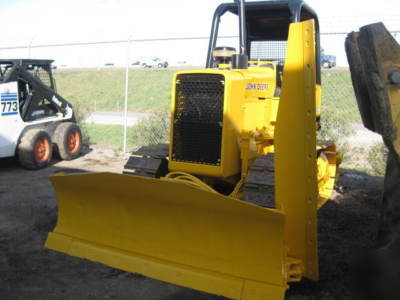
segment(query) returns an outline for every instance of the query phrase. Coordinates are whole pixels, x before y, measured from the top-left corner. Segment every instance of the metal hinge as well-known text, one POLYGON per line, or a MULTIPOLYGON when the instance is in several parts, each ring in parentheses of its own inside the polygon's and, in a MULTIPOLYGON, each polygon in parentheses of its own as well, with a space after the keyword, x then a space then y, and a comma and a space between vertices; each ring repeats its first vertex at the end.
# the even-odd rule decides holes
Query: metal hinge
POLYGON ((303 269, 304 271, 303 265, 300 259, 297 259, 289 257, 287 259, 287 282, 297 282, 301 281, 303 274, 303 269))

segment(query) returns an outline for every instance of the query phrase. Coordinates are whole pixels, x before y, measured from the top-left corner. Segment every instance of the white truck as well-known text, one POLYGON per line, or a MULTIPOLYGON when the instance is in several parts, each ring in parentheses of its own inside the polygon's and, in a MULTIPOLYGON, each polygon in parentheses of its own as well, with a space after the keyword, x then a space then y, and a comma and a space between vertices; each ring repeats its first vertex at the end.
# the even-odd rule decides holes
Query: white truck
POLYGON ((11 157, 17 157, 20 164, 27 169, 38 169, 48 166, 52 158, 53 148, 61 159, 68 160, 74 159, 80 155, 82 143, 82 136, 80 128, 76 123, 72 107, 67 101, 56 92, 55 82, 51 70, 52 60, 0 59, 0 158, 11 157))
POLYGON ((153 58, 142 58, 141 63, 142 67, 147 68, 167 68, 168 66, 168 62, 159 58, 155 57, 151 57, 153 58))

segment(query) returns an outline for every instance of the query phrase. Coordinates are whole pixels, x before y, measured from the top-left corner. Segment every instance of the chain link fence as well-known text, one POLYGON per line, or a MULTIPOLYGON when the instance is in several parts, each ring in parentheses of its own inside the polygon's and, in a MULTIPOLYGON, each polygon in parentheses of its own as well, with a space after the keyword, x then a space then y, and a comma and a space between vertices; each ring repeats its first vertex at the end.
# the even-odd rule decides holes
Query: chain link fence
MULTIPOLYGON (((183 69, 195 69, 202 65, 207 51, 208 39, 204 38, 197 38, 145 41, 132 41, 129 56, 126 55, 126 41, 113 44, 72 45, 52 47, 48 46, 28 49, 32 58, 55 58, 57 69, 54 70, 58 91, 74 105, 89 142, 116 149, 116 152, 122 152, 123 139, 125 80, 124 65, 128 58, 129 66, 128 111, 128 150, 149 144, 164 142, 169 139, 169 113, 171 98, 171 89, 174 72, 183 69), (157 57, 168 61, 168 67, 143 68, 141 61, 150 57, 157 57), (67 57, 75 57, 75 62, 66 60, 65 52, 74 54, 67 57)), ((338 44, 341 52, 334 53, 330 50, 325 49, 328 54, 337 55, 338 67, 322 70, 322 94, 321 129, 318 134, 320 139, 335 141, 343 159, 342 168, 348 168, 379 175, 384 173, 385 159, 385 151, 381 138, 363 127, 354 94, 349 70, 346 66, 344 47, 345 34, 330 35, 322 35, 322 45, 338 44)), ((23 57, 27 49, 0 49, 0 57, 23 57)), ((220 39, 216 45, 235 45, 237 37, 226 37, 220 39)))
POLYGON ((342 168, 353 169, 371 174, 378 175, 384 175, 386 159, 386 151, 380 136, 364 128, 361 119, 352 85, 350 71, 346 68, 338 68, 322 72, 322 97, 321 120, 321 128, 318 134, 320 139, 329 140, 333 140, 336 144, 342 158, 342 168))
MULTIPOLYGON (((336 68, 322 71, 322 94, 321 127, 317 137, 322 140, 334 140, 343 159, 342 168, 353 169, 375 175, 383 175, 386 159, 386 152, 380 136, 367 130, 363 126, 357 105, 351 81, 350 73, 347 68, 336 68)), ((132 84, 130 101, 138 104, 130 103, 128 138, 128 149, 133 149, 145 145, 166 142, 169 138, 169 110, 171 98, 170 90, 173 74, 177 70, 131 70, 132 84), (147 101, 153 102, 152 106, 148 106, 147 101), (139 78, 143 81, 147 84, 142 84, 139 78), (144 102, 140 108, 140 102, 144 102)), ((104 113, 109 120, 102 123, 113 123, 112 118, 116 119, 115 125, 98 125, 103 121, 86 119, 88 121, 89 135, 93 137, 93 142, 109 146, 110 142, 119 149, 122 142, 122 115, 121 104, 115 103, 111 106, 98 100, 96 112, 93 101, 88 109, 92 113, 92 117, 100 118, 104 113), (107 111, 102 112, 104 106, 107 111), (107 135, 112 135, 111 140, 107 135)), ((104 76, 120 72, 120 79, 122 80, 122 71, 110 71, 105 72, 104 76)), ((100 95, 106 93, 99 91, 100 95)))
MULTIPOLYGON (((342 158, 342 168, 355 170, 373 175, 383 175, 385 170, 386 158, 386 150, 380 136, 364 128, 361 119, 358 109, 351 81, 349 69, 345 68, 339 68, 335 69, 322 71, 322 95, 321 128, 318 134, 318 138, 322 140, 333 140, 336 144, 339 152, 342 158)), ((130 139, 129 144, 131 148, 138 147, 142 145, 153 144, 165 142, 169 139, 169 129, 168 108, 166 107, 144 118, 131 128, 129 137, 130 139)))

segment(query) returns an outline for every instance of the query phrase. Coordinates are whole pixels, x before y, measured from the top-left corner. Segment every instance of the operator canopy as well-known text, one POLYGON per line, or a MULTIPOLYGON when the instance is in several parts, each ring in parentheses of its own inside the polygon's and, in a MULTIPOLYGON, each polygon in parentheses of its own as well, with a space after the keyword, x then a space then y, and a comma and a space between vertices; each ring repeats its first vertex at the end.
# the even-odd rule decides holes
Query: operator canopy
MULTIPOLYGON (((247 2, 244 9, 245 15, 245 26, 243 26, 245 41, 245 51, 251 60, 270 60, 284 62, 290 23, 305 21, 313 18, 315 22, 316 58, 317 84, 321 84, 320 63, 320 49, 319 24, 317 15, 311 7, 301 0, 288 0, 284 1, 267 1, 247 2), (258 49, 264 47, 260 44, 263 43, 268 47, 274 47, 274 54, 270 57, 261 57, 259 53, 258 49)), ((213 53, 216 49, 216 45, 220 20, 225 13, 229 12, 240 17, 239 5, 236 3, 223 3, 217 9, 214 15, 207 60, 207 67, 210 68, 214 65, 214 60, 219 61, 213 53)))

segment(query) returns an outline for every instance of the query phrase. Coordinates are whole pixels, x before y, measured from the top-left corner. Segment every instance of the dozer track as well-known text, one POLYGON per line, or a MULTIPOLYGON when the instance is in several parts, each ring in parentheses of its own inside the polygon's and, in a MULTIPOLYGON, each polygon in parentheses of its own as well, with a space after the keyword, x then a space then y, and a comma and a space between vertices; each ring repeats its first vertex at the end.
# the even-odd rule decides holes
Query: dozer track
POLYGON ((243 200, 247 202, 252 203, 259 206, 270 208, 275 208, 275 198, 274 189, 275 183, 274 160, 274 154, 270 153, 256 158, 252 165, 250 167, 246 178, 244 184, 244 195, 243 200))
POLYGON ((167 174, 168 170, 168 163, 167 159, 168 155, 168 144, 159 144, 155 145, 149 146, 144 146, 133 152, 124 167, 123 175, 124 174, 139 176, 153 178, 159 178, 167 174))

